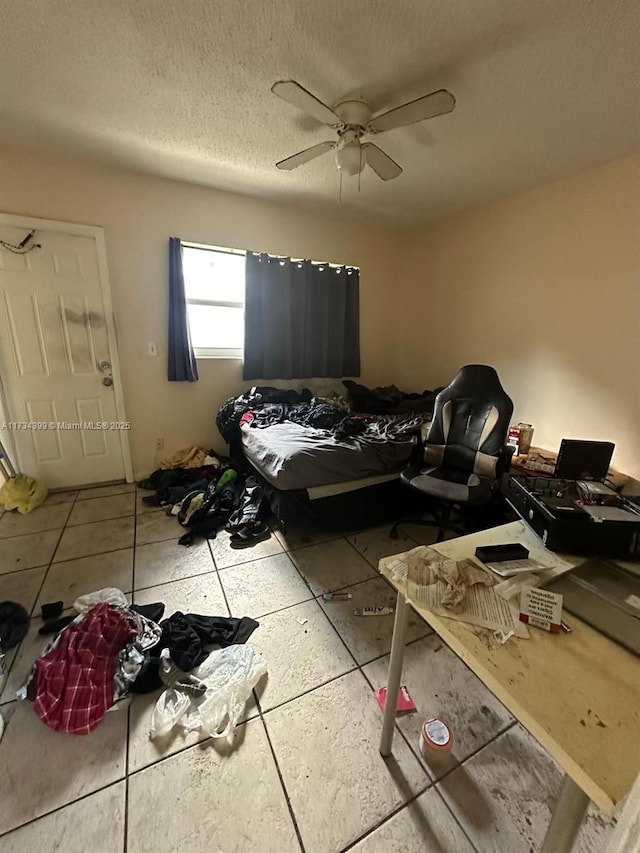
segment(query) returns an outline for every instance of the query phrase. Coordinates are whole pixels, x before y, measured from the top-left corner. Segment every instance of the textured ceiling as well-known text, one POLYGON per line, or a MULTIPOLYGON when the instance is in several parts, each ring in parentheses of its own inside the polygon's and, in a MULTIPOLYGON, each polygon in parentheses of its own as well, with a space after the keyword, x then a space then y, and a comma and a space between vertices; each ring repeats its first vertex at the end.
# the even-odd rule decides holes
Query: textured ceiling
POLYGON ((166 176, 400 226, 417 225, 530 188, 640 149, 640 15, 636 0, 337 0, 71 0, 0 0, 3 28, 0 56, 0 139, 68 151, 166 176), (405 168, 402 177, 384 184, 367 168, 359 192, 357 179, 343 179, 342 206, 338 205, 339 181, 331 153, 290 173, 276 171, 274 162, 334 134, 270 93, 273 81, 294 78, 330 105, 348 94, 366 97, 378 112, 444 86, 454 93, 458 104, 453 114, 377 136, 376 142, 405 168))

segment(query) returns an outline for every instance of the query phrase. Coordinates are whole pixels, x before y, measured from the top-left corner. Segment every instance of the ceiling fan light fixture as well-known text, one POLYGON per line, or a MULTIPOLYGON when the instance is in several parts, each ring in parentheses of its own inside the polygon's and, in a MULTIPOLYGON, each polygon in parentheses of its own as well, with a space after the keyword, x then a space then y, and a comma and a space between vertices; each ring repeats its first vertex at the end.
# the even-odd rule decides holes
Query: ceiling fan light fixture
POLYGON ((338 170, 350 176, 354 176, 360 173, 364 166, 364 160, 359 142, 351 142, 337 148, 336 153, 336 162, 338 170))

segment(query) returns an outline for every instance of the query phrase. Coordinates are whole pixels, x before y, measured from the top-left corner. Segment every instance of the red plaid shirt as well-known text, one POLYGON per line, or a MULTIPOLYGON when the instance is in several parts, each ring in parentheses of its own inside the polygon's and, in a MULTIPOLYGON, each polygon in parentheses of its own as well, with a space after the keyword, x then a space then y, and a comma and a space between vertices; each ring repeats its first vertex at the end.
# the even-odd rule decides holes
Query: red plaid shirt
POLYGON ((80 622, 70 624, 60 635, 56 646, 36 661, 36 694, 34 709, 43 722, 55 730, 78 734, 87 734, 96 727, 114 701, 114 679, 116 658, 121 649, 135 637, 137 632, 125 615, 107 603, 100 603, 91 608, 80 622))

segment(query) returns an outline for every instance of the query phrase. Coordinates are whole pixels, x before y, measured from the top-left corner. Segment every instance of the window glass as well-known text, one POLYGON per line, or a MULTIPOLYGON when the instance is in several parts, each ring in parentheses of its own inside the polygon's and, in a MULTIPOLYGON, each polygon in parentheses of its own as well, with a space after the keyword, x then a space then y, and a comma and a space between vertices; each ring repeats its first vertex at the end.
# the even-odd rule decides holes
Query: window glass
POLYGON ((243 345, 244 325, 243 309, 209 305, 188 305, 188 312, 192 344, 195 348, 236 349, 242 349, 243 345))
POLYGON ((244 325, 245 255, 211 249, 183 246, 183 270, 187 305, 192 344, 195 350, 235 350, 234 355, 243 348, 244 325))

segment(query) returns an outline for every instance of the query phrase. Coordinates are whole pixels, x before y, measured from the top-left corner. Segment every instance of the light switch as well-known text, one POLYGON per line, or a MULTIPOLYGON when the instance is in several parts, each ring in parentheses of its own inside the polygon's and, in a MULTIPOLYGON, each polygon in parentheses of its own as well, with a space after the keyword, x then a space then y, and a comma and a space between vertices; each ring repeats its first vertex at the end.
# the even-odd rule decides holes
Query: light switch
POLYGON ((148 341, 148 355, 151 356, 157 356, 158 353, 157 348, 157 344, 154 342, 150 341, 149 343, 148 341))

